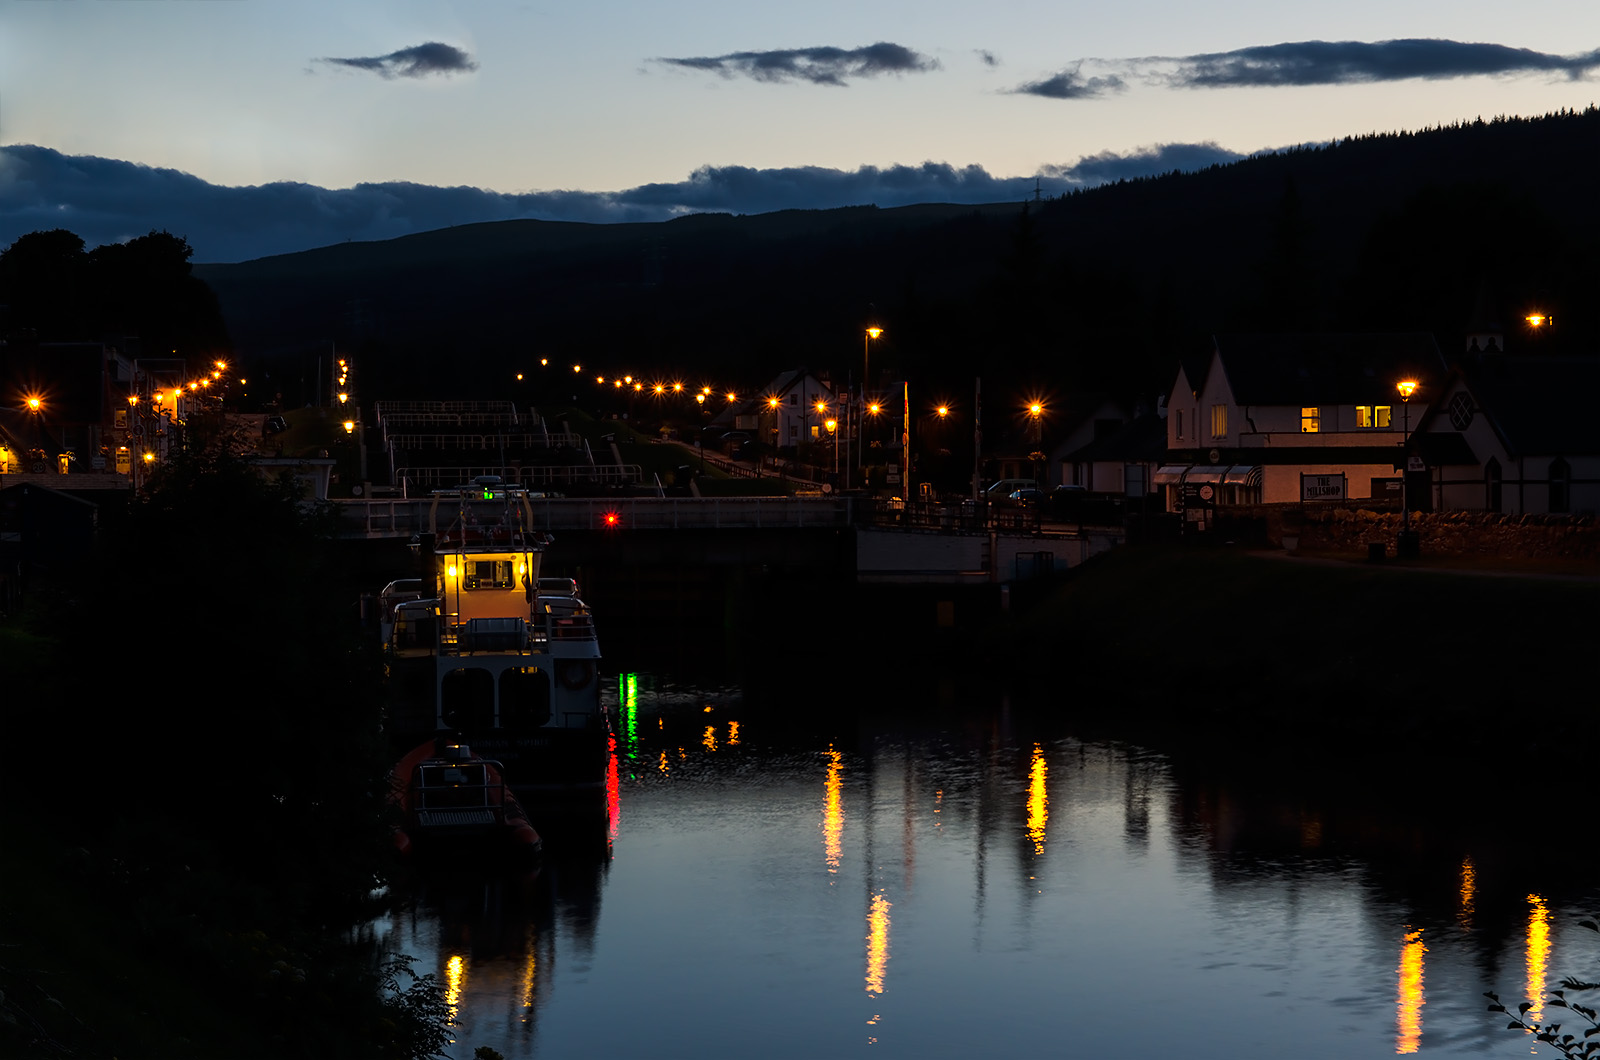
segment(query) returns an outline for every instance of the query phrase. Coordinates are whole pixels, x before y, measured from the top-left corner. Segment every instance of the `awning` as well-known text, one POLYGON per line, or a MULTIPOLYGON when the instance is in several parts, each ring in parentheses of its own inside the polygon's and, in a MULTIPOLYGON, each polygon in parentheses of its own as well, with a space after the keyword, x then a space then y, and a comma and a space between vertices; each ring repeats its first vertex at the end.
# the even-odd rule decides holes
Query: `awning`
POLYGON ((1183 479, 1184 484, 1219 484, 1223 482, 1230 469, 1224 466, 1193 466, 1188 469, 1183 479))
POLYGON ((1152 476, 1152 485, 1204 484, 1222 484, 1258 487, 1262 484, 1263 470, 1261 466, 1242 465, 1228 466, 1184 465, 1169 465, 1159 467, 1152 476))

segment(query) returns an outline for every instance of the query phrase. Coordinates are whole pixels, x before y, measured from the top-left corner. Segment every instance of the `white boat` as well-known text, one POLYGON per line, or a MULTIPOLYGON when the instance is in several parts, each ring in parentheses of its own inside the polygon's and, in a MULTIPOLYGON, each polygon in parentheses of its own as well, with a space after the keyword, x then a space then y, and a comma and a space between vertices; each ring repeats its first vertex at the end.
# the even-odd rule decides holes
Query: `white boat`
POLYGON ((420 577, 393 582, 379 595, 382 631, 401 699, 391 717, 401 731, 449 734, 503 765, 507 782, 518 791, 602 787, 612 727, 600 698, 600 649, 592 615, 572 579, 540 577, 541 559, 551 537, 535 527, 528 492, 485 476, 466 488, 434 491, 426 530, 417 542, 420 577), (431 684, 431 711, 422 700, 422 674, 431 684))

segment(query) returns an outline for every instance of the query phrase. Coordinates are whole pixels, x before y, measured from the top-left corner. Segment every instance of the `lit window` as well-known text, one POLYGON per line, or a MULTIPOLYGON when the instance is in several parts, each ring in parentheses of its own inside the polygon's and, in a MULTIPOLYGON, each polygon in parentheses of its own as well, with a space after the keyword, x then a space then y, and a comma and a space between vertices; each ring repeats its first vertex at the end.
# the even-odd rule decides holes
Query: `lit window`
POLYGON ((1316 407, 1301 407, 1301 433, 1318 433, 1320 428, 1320 409, 1316 407))
POLYGON ((512 577, 512 565, 509 561, 476 560, 468 562, 463 587, 468 590, 493 589, 505 589, 514 587, 515 583, 512 577))
POLYGON ((1223 404, 1218 404, 1211 407, 1211 437, 1216 438, 1223 438, 1227 436, 1227 406, 1223 404))
POLYGON ((1374 428, 1385 429, 1389 427, 1391 422, 1391 406, 1369 406, 1357 405, 1356 410, 1356 427, 1361 428, 1374 428))

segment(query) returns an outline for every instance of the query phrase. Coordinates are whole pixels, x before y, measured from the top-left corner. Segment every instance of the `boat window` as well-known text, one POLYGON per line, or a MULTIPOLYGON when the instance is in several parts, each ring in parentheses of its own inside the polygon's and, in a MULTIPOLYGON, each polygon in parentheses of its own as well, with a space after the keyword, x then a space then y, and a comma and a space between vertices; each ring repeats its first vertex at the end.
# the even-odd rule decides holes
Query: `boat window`
POLYGON ((500 676, 500 724, 502 728, 514 731, 534 729, 547 725, 551 716, 551 693, 549 672, 536 667, 525 667, 505 670, 500 676))
POLYGON ((512 564, 509 560, 474 560, 467 563, 467 574, 464 580, 464 588, 469 590, 478 589, 508 589, 514 587, 512 564))
POLYGON ((440 683, 440 716, 446 726, 464 732, 484 731, 493 725, 495 682, 489 671, 479 668, 468 669, 462 668, 447 673, 440 683))

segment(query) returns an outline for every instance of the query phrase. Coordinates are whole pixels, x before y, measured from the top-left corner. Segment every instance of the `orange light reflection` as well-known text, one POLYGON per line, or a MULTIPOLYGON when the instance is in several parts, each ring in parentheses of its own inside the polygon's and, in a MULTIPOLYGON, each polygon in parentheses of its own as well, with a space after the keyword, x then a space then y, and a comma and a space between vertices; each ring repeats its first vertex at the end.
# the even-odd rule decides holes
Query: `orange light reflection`
POLYGON ((1419 1050, 1422 1033, 1422 1008, 1425 1002, 1423 986, 1425 945, 1422 940, 1422 930, 1418 929, 1405 934, 1401 950, 1398 971, 1397 1027, 1396 1054, 1412 1054, 1419 1050))
POLYGON ((1530 909, 1527 940, 1526 961, 1527 976, 1526 998, 1533 1005, 1522 1018, 1526 1023, 1543 1023, 1542 1010, 1546 989, 1546 975, 1551 946, 1550 933, 1550 915, 1544 899, 1537 894, 1529 894, 1528 899, 1530 909))
POLYGON ((1027 830, 1029 838, 1033 841, 1035 854, 1042 854, 1046 838, 1046 826, 1048 818, 1046 786, 1047 767, 1042 750, 1036 743, 1033 752, 1030 773, 1027 806, 1027 830))
POLYGON ((1463 928, 1470 928, 1475 906, 1475 868, 1469 856, 1462 861, 1459 891, 1459 906, 1457 918, 1463 928))
POLYGON ((467 970, 465 958, 459 954, 451 956, 447 961, 445 968, 445 989, 444 1000, 448 1010, 447 1023, 453 1026, 456 1024, 465 989, 467 970))
POLYGON ((885 988, 886 968, 890 955, 890 910, 892 905, 880 890, 872 895, 868 917, 866 987, 867 993, 882 994, 885 988))
POLYGON ((825 800, 822 826, 824 835, 825 858, 830 874, 838 874, 842 853, 842 835, 844 824, 844 814, 842 806, 842 753, 830 748, 828 754, 830 761, 825 782, 825 800))
POLYGON ((718 747, 715 726, 707 725, 705 728, 702 739, 702 744, 708 752, 715 752, 718 747))

